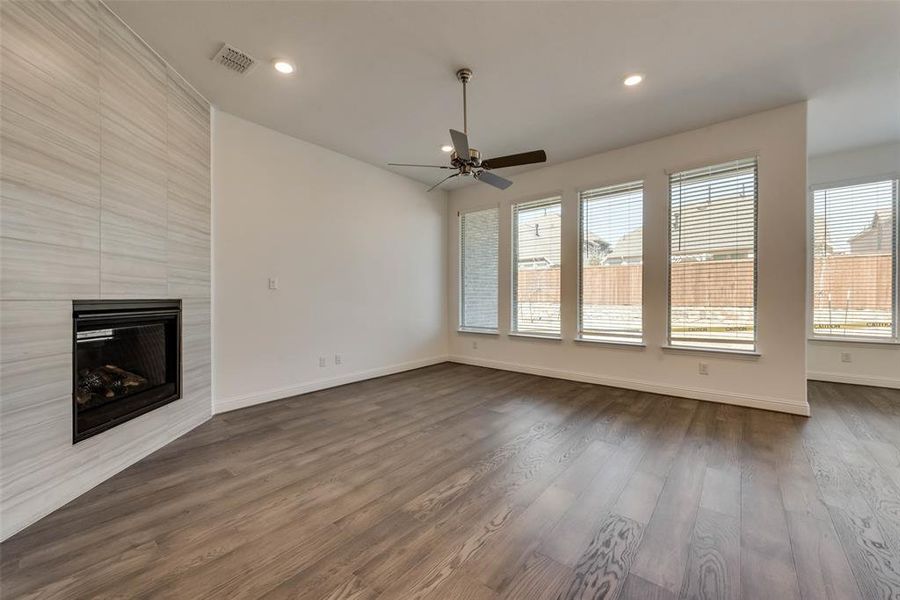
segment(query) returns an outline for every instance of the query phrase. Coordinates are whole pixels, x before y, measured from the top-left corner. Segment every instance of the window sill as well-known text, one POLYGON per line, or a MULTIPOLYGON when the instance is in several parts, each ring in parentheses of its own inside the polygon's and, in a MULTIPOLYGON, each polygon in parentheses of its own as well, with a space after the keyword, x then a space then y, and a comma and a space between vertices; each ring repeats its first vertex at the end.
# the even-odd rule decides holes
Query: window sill
POLYGON ((741 357, 752 359, 760 358, 761 354, 756 351, 751 351, 731 349, 724 349, 688 346, 682 346, 662 345, 661 347, 665 352, 696 354, 706 354, 741 357))
POLYGON ((599 346, 618 347, 632 349, 646 349, 646 344, 642 342, 614 341, 608 340, 592 339, 588 337, 582 337, 580 336, 573 339, 577 343, 594 344, 599 346))
POLYGON ((808 342, 838 343, 851 344, 871 345, 886 346, 900 346, 900 340, 894 339, 868 339, 864 338, 840 337, 827 338, 815 337, 809 337, 808 342))
POLYGON ((458 328, 456 333, 469 334, 477 334, 497 336, 499 335, 499 331, 495 329, 484 329, 462 328, 458 328))
POLYGON ((509 332, 507 336, 514 337, 532 339, 536 339, 554 341, 561 341, 563 337, 554 335, 534 333, 514 332, 509 332))

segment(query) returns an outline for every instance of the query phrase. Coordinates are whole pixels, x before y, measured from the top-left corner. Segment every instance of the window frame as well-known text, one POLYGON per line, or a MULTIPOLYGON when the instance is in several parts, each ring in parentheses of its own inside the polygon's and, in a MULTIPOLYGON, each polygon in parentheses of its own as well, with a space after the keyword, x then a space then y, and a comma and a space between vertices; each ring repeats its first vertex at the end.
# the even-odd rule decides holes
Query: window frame
POLYGON ((471 333, 491 335, 498 335, 500 327, 500 306, 501 296, 500 292, 501 264, 502 259, 500 251, 501 245, 501 210, 499 204, 493 204, 457 210, 457 239, 458 243, 457 266, 457 283, 458 289, 457 300, 458 304, 457 317, 457 333, 471 333), (464 302, 465 294, 463 262, 464 247, 463 238, 463 218, 466 214, 480 212, 494 209, 497 215, 497 237, 496 241, 497 257, 497 279, 495 283, 497 292, 496 317, 497 326, 493 328, 485 328, 466 326, 464 322, 464 302))
MULTIPOLYGON (((667 183, 666 256, 666 267, 665 271, 666 283, 666 343, 661 347, 667 351, 740 355, 755 357, 761 356, 759 344, 759 315, 758 296, 759 274, 759 211, 760 197, 759 193, 760 169, 761 160, 758 152, 749 152, 733 158, 719 159, 711 159, 689 166, 666 170, 667 183), (755 163, 753 215, 753 342, 750 348, 732 348, 672 343, 672 216, 672 176, 684 172, 751 160, 755 163)), ((701 344, 710 342, 698 339, 693 341, 701 344)))
POLYGON ((645 288, 643 279, 644 275, 644 219, 646 204, 646 176, 640 176, 616 180, 618 181, 588 186, 576 189, 576 199, 578 207, 577 259, 576 332, 575 341, 602 345, 613 346, 645 347, 645 315, 645 288), (623 187, 630 185, 639 186, 641 193, 641 224, 642 230, 641 243, 642 247, 641 264, 641 325, 640 338, 633 341, 626 340, 600 339, 585 334, 583 327, 583 252, 584 200, 581 196, 585 193, 606 188, 623 187))
POLYGON ((547 339, 552 340, 561 340, 563 328, 563 302, 562 257, 564 250, 563 240, 564 218, 564 193, 560 191, 555 191, 542 194, 536 194, 511 202, 509 211, 510 219, 510 252, 509 325, 508 333, 510 337, 547 339), (517 206, 525 204, 536 204, 542 202, 547 202, 547 204, 558 204, 560 208, 560 282, 559 289, 560 299, 559 303, 560 311, 560 318, 559 331, 552 334, 518 329, 517 324, 516 291, 518 283, 518 258, 517 245, 518 241, 517 206))
POLYGON ((900 345, 900 290, 900 239, 900 171, 871 176, 846 178, 809 185, 807 193, 807 321, 807 339, 811 342, 857 344, 872 346, 886 345, 891 346, 900 345), (814 308, 815 298, 815 193, 820 190, 869 184, 893 180, 894 233, 892 253, 893 260, 892 277, 892 336, 883 338, 870 338, 844 335, 818 336, 815 332, 815 312, 814 308))

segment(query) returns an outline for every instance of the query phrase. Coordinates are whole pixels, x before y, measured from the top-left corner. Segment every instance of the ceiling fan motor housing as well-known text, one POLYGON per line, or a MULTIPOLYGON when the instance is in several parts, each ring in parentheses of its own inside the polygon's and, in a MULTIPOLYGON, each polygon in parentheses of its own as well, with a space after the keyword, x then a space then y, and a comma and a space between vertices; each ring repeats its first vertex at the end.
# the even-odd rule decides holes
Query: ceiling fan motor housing
POLYGON ((469 150, 469 160, 465 161, 461 160, 455 150, 451 154, 451 164, 457 167, 461 167, 465 165, 477 167, 481 165, 481 153, 477 149, 471 148, 469 150))

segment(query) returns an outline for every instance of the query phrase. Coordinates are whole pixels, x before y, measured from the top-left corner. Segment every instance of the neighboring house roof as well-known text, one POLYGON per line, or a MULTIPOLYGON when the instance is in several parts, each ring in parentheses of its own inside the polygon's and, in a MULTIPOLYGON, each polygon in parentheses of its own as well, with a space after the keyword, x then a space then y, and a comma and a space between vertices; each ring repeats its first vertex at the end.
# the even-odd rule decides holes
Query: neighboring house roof
POLYGON ((618 241, 613 245, 607 257, 607 261, 626 262, 630 259, 642 258, 643 249, 643 228, 639 227, 620 237, 618 241))
POLYGON ((718 236, 711 239, 696 233, 713 226, 718 227, 725 223, 735 223, 735 230, 751 231, 754 217, 752 204, 743 202, 743 198, 733 197, 724 197, 705 202, 694 202, 680 209, 676 206, 672 207, 671 224, 671 240, 673 251, 683 255, 707 255, 753 253, 753 238, 751 234, 741 235, 737 243, 721 242, 718 236))
POLYGON ((876 211, 869 225, 862 231, 849 239, 850 254, 863 254, 890 253, 893 247, 894 226, 893 217, 888 211, 876 211))

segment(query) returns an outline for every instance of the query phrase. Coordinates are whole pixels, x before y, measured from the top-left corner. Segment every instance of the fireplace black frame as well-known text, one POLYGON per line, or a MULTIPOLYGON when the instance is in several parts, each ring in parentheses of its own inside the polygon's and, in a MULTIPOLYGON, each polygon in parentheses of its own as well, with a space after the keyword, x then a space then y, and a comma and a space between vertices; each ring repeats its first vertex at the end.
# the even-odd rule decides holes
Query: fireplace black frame
POLYGON ((182 397, 183 366, 182 361, 182 301, 178 299, 134 299, 130 300, 73 300, 72 352, 72 422, 73 444, 77 443, 179 399, 182 397), (174 375, 174 392, 125 414, 85 430, 78 430, 78 407, 75 395, 79 378, 77 339, 80 324, 91 324, 113 322, 123 324, 140 322, 160 318, 175 319, 175 355, 166 358, 175 364, 170 366, 174 375))

